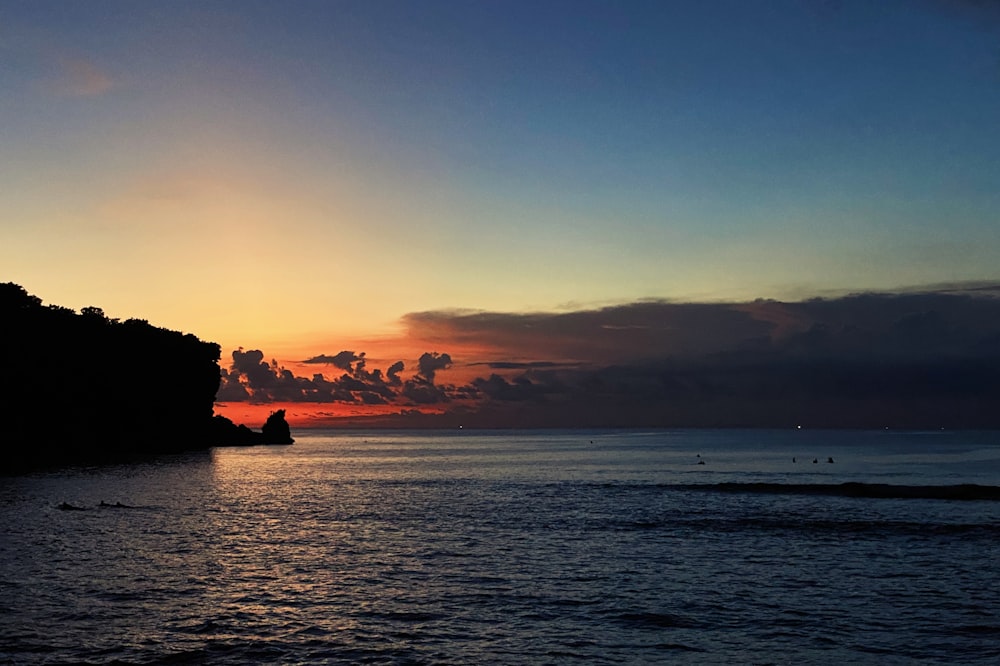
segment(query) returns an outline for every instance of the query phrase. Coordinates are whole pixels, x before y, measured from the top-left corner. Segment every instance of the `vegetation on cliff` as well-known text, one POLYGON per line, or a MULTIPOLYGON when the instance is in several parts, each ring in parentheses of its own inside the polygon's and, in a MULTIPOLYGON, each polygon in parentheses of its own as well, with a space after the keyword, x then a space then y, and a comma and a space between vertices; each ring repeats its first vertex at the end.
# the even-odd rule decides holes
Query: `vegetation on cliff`
POLYGON ((0 445, 4 459, 0 468, 9 470, 40 465, 118 459, 140 455, 206 448, 210 446, 292 442, 282 414, 276 414, 270 432, 258 433, 212 413, 220 378, 220 346, 192 335, 156 327, 141 319, 120 320, 108 318, 99 307, 84 308, 79 313, 64 307, 47 305, 17 284, 0 284, 0 348, 6 358, 0 384, 0 445))

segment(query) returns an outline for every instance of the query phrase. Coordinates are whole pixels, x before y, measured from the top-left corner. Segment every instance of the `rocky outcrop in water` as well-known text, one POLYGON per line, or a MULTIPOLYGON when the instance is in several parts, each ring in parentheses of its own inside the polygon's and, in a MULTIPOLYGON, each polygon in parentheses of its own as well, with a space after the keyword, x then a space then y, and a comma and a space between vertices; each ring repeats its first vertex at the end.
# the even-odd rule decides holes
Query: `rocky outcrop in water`
POLYGON ((290 432, 290 428, 285 418, 285 410, 277 410, 269 416, 262 428, 262 436, 265 444, 282 445, 292 444, 294 441, 291 436, 290 432))
POLYGON ((222 416, 216 415, 213 420, 213 435, 212 440, 219 446, 279 445, 288 445, 294 442, 290 432, 290 428, 285 418, 285 410, 278 410, 270 415, 262 428, 261 432, 254 431, 244 425, 236 425, 228 419, 222 416))
POLYGON ((266 435, 212 413, 220 379, 220 346, 192 335, 157 327, 142 319, 109 319, 100 308, 89 307, 79 311, 46 304, 15 283, 0 284, 0 351, 4 356, 3 372, 0 376, 0 472, 60 464, 121 460, 144 455, 202 449, 217 446, 291 442, 283 412, 275 415, 266 435))

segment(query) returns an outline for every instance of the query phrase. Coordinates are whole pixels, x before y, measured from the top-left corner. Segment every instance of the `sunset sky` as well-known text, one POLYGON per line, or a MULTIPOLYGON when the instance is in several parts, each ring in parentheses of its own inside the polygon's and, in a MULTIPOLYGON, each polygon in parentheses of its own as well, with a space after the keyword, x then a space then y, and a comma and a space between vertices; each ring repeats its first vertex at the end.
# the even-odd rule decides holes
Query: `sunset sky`
MULTIPOLYGON (((994 285, 1000 278, 1000 3, 973 0, 616 2, 567 1, 63 2, 0 0, 0 282, 16 282, 47 302, 77 309, 96 304, 112 317, 138 317, 221 344, 224 367, 252 390, 251 376, 302 380, 326 402, 313 411, 336 415, 454 407, 532 398, 558 403, 571 373, 746 349, 747 340, 787 341, 817 325, 857 325, 845 294, 867 291, 989 296, 981 316, 934 301, 937 315, 982 332, 948 346, 978 349, 997 329, 994 285), (795 304, 820 295, 841 308, 820 314, 795 304), (387 393, 379 403, 375 369, 387 393)), ((896 319, 865 320, 887 345, 911 311, 888 308, 896 319)), ((260 384, 260 410, 307 394, 266 393, 260 384)), ((227 404, 249 405, 251 395, 223 382, 227 404)))

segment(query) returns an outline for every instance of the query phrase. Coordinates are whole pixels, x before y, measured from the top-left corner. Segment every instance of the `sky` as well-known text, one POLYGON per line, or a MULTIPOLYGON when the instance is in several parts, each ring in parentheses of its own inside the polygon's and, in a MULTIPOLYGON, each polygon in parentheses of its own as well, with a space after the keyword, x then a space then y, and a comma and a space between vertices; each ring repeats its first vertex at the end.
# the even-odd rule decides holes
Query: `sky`
MULTIPOLYGON (((766 338, 774 349, 817 326, 859 326, 861 314, 817 314, 803 304, 819 296, 846 308, 862 292, 891 293, 914 309, 871 325, 870 335, 884 341, 915 312, 943 317, 950 332, 961 318, 938 300, 943 295, 982 307, 976 335, 949 349, 982 349, 994 331, 992 286, 1000 281, 1000 3, 985 0, 610 2, 564 1, 64 2, 0 0, 0 281, 15 282, 49 303, 77 309, 99 305, 110 317, 135 317, 217 342, 223 349, 222 409, 249 418, 292 397, 294 425, 347 416, 437 411, 465 414, 532 399, 553 409, 587 409, 567 389, 610 368, 708 357, 766 338), (299 381, 306 393, 268 393, 284 376, 299 381), (750 307, 759 298, 778 305, 750 307)), ((608 423, 648 417, 618 413, 608 423)))

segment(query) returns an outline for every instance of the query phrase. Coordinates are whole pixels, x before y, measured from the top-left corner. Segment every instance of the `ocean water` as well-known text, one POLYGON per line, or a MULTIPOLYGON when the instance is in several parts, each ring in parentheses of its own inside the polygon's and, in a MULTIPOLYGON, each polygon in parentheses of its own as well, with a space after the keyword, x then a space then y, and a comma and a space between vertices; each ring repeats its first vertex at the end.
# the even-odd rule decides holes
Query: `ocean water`
POLYGON ((1000 433, 927 432, 691 431, 575 432, 297 432, 294 446, 219 449, 119 466, 63 469, 0 479, 0 663, 183 664, 688 664, 997 663, 1000 659, 1000 433), (953 500, 934 497, 936 487, 974 483, 953 500), (59 510, 63 501, 85 510, 59 510))

